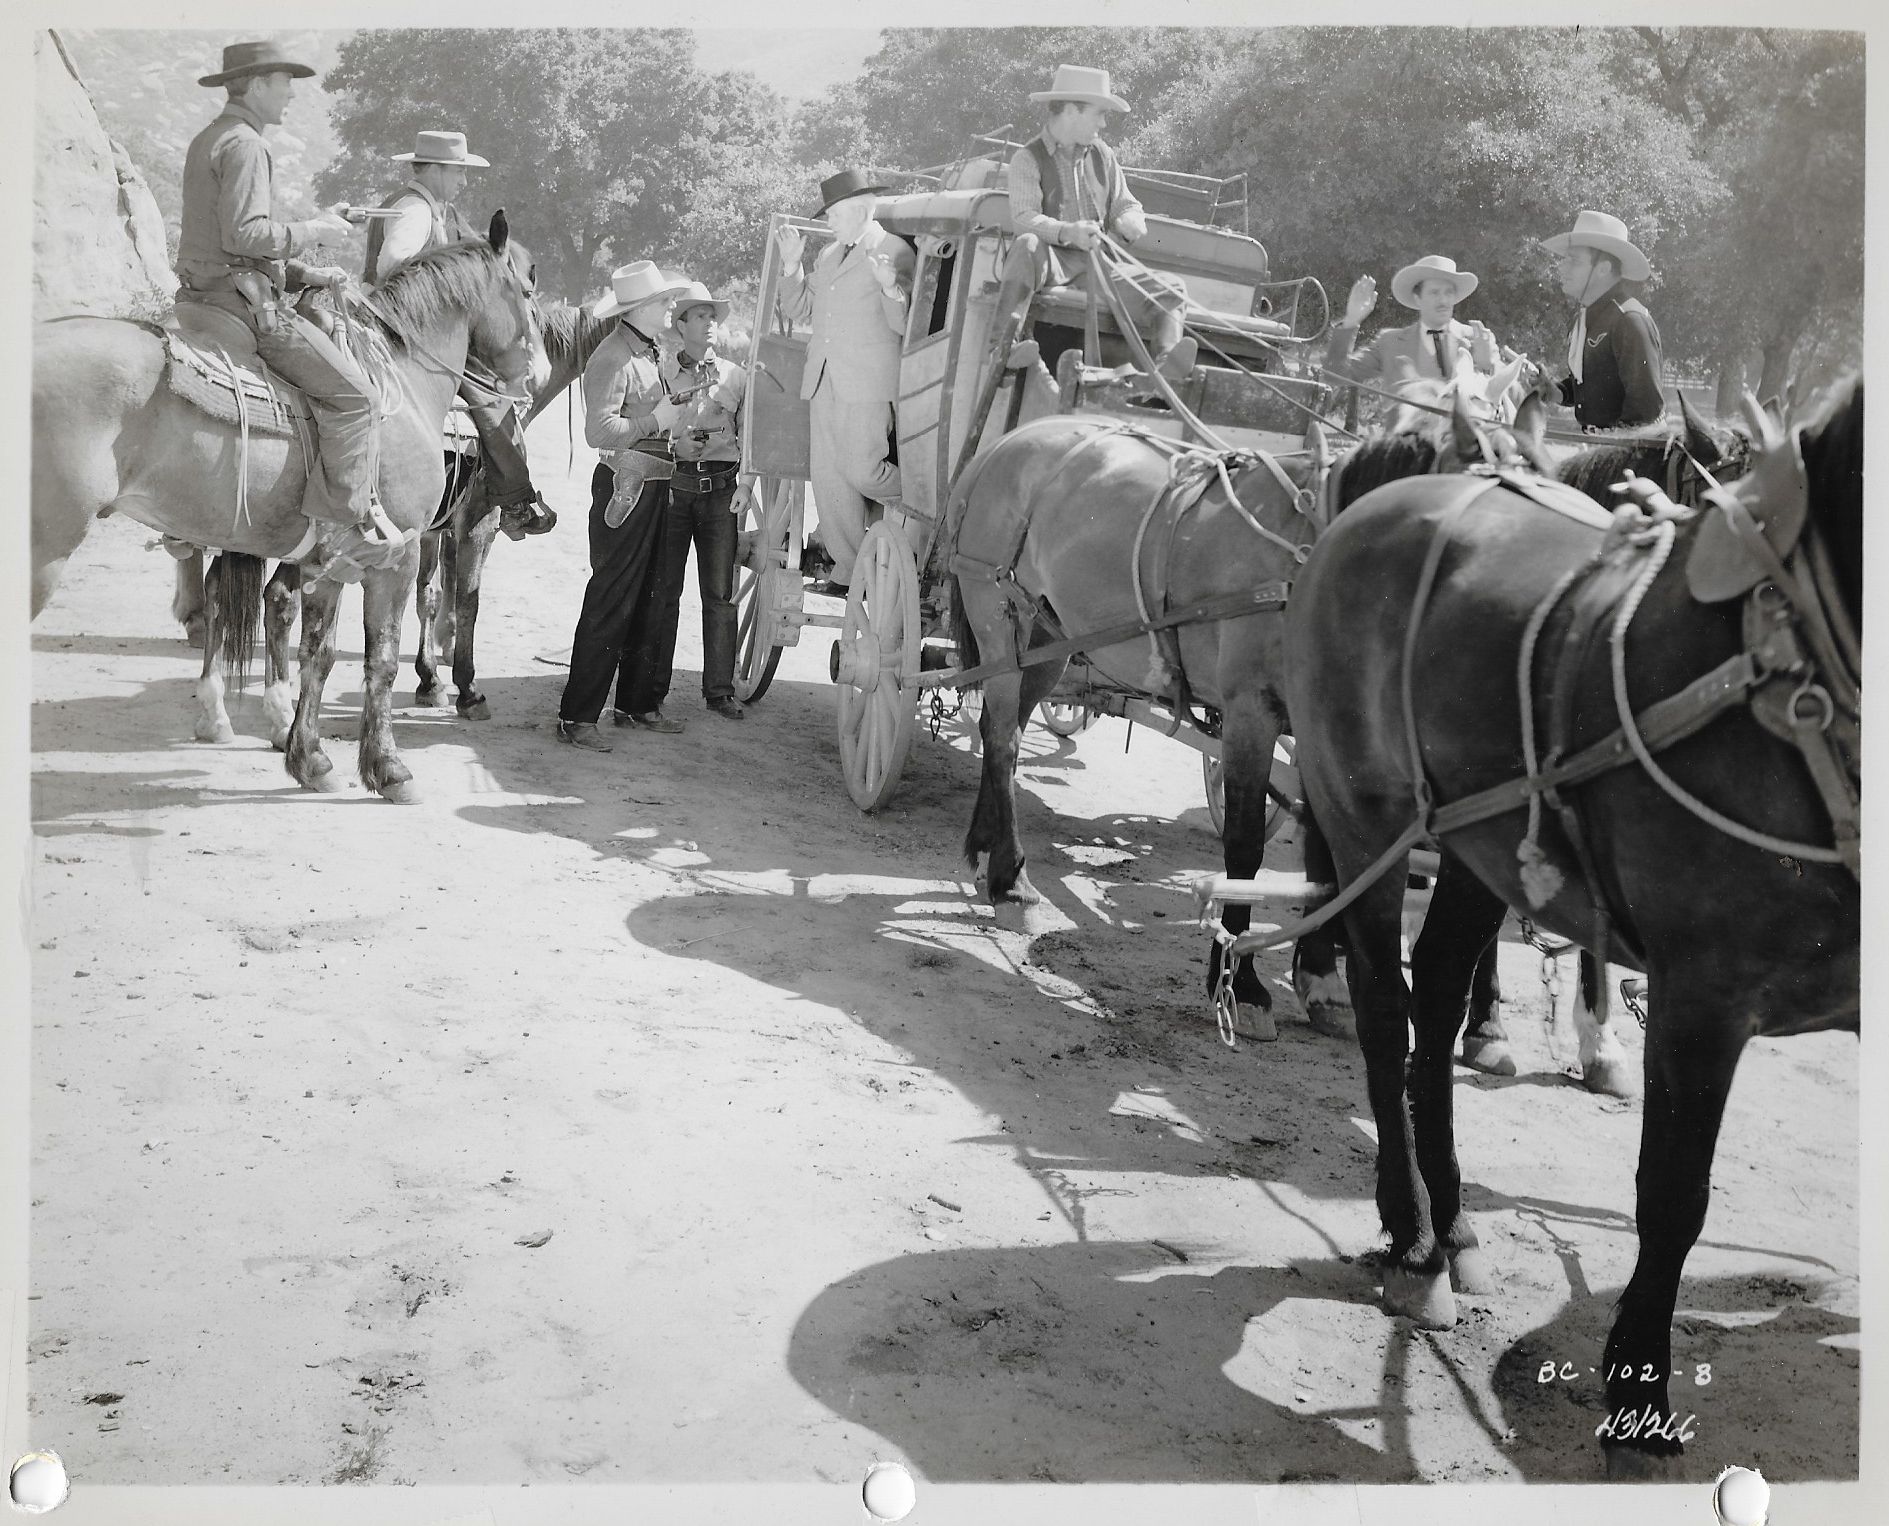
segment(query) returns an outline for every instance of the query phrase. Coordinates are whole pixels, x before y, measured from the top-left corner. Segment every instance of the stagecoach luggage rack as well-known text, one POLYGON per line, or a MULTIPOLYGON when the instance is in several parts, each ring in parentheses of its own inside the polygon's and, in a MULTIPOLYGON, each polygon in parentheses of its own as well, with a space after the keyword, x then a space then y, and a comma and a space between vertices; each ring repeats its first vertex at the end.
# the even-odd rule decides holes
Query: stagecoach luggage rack
MULTIPOLYGON (((1161 169, 1123 165, 1123 173, 1130 189, 1147 212, 1209 226, 1236 227, 1242 233, 1250 233, 1250 211, 1246 171, 1225 178, 1161 169)), ((973 141, 994 150, 1000 157, 994 161, 985 156, 972 156, 949 165, 929 167, 924 173, 959 189, 1003 186, 1010 157, 1025 144, 1006 136, 1018 126, 1008 122, 990 133, 974 135, 973 141), (974 172, 978 179, 965 178, 974 172)))

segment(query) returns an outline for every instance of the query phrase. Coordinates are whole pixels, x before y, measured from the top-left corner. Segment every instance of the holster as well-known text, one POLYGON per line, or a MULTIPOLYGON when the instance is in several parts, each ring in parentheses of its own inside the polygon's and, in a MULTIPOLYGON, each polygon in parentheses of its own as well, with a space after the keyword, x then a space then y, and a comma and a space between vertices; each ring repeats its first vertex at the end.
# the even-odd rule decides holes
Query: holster
POLYGON ((259 333, 272 333, 279 323, 276 288, 267 276, 258 271, 234 268, 230 273, 231 283, 249 307, 254 325, 259 333))

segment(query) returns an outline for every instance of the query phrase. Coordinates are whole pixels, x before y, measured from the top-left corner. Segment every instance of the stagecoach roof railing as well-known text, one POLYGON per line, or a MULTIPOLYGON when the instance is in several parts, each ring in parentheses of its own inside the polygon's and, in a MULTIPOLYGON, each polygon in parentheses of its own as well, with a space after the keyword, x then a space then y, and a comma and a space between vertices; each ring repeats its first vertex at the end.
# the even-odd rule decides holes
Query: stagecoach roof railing
MULTIPOLYGON (((1223 208, 1239 208, 1241 232, 1250 234, 1250 213, 1246 170, 1224 177, 1211 176, 1160 168, 1136 166, 1123 164, 1124 175, 1168 186, 1175 190, 1200 194, 1208 200, 1208 224, 1214 223, 1223 208), (1231 194, 1231 188, 1238 186, 1237 194, 1231 194)), ((973 135, 973 141, 1001 149, 1008 156, 1026 145, 1007 136, 1015 125, 1007 123, 989 133, 973 135)), ((940 167, 948 170, 957 166, 940 167)))

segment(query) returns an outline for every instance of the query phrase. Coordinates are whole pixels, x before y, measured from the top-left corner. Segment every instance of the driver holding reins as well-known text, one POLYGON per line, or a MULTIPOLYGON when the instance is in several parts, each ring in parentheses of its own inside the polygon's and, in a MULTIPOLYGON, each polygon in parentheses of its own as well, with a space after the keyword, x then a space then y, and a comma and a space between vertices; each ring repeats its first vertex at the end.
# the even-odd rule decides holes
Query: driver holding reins
POLYGON ((336 287, 348 279, 345 269, 305 261, 322 239, 351 233, 351 221, 332 213, 289 224, 274 218, 271 151, 263 129, 281 123, 297 79, 314 77, 315 69, 291 58, 273 41, 226 45, 221 69, 200 79, 201 86, 226 88, 228 100, 219 116, 193 139, 187 150, 182 182, 182 219, 175 267, 180 280, 179 298, 218 307, 250 326, 261 361, 304 394, 317 422, 318 455, 307 474, 302 511, 311 519, 343 532, 327 542, 328 553, 364 567, 393 567, 415 537, 391 522, 374 493, 376 410, 370 385, 353 358, 296 309, 289 293, 304 287, 336 287))

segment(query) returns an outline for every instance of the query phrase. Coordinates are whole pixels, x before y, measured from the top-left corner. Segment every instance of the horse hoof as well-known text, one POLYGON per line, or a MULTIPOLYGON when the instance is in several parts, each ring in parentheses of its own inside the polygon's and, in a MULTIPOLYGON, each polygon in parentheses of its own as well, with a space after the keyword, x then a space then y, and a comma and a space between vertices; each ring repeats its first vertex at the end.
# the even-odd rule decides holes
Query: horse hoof
POLYGON ((416 688, 414 700, 416 706, 430 708, 444 708, 450 701, 448 693, 442 685, 431 689, 416 688))
POLYGON ((411 779, 386 782, 378 787, 378 793, 386 800, 392 803, 403 804, 417 803, 420 798, 420 794, 416 785, 411 779))
POLYGON ((310 791, 323 794, 332 794, 340 792, 343 786, 332 770, 301 778, 299 782, 310 791))
POLYGON ((1306 1015, 1311 1027, 1319 1033, 1347 1042, 1356 1042, 1355 1014, 1349 1004, 1320 1001, 1306 1007, 1306 1015))
POLYGON ((205 642, 205 622, 202 616, 193 616, 184 623, 184 634, 188 646, 193 649, 202 650, 205 642))
POLYGON ((1582 1083, 1590 1092, 1621 1099, 1630 1099, 1638 1094, 1634 1076, 1631 1068, 1623 1058, 1609 1058, 1592 1062, 1583 1069, 1582 1083))
POLYGON ((457 712, 460 718, 468 720, 482 721, 490 719, 490 708, 484 696, 480 695, 468 703, 462 701, 457 704, 457 712))
POLYGON ((230 743, 235 740, 235 733, 231 724, 226 721, 212 724, 199 721, 194 731, 195 739, 206 744, 219 744, 230 743))
POLYGON ((1008 901, 1027 906, 1041 904, 1043 897, 1028 879, 1027 873, 1020 872, 1009 890, 1001 896, 992 894, 993 904, 999 904, 1004 901, 1008 901))
POLYGON ((1609 1481, 1657 1483, 1681 1483, 1681 1458, 1679 1454, 1662 1455, 1631 1445, 1604 1445, 1606 1471, 1609 1481))
POLYGON ((1448 1329, 1454 1326, 1457 1318, 1454 1298, 1446 1273, 1415 1274, 1392 1265, 1385 1272, 1384 1299, 1386 1310, 1394 1315, 1412 1318, 1424 1329, 1448 1329))
POLYGON ((1255 1042, 1272 1042, 1278 1039, 1277 1021, 1270 1009, 1252 1003, 1236 1002, 1233 1030, 1236 1037, 1255 1042))
POLYGON ((1293 988, 1305 1017, 1315 1030, 1336 1038, 1355 1040, 1355 1020, 1345 979, 1335 970, 1327 974, 1311 974, 1295 963, 1292 974, 1293 988))
POLYGON ((1462 1051, 1462 1062, 1470 1068, 1497 1076, 1514 1076, 1517 1072, 1517 1066, 1506 1039, 1480 1040, 1465 1036, 1462 1051))
POLYGON ((286 752, 290 732, 287 726, 278 731, 272 731, 270 740, 272 748, 279 752, 286 752))
POLYGON ((1480 1245, 1463 1248, 1449 1255, 1450 1283, 1453 1291, 1468 1296, 1483 1296, 1495 1292, 1495 1279, 1486 1253, 1480 1245))

